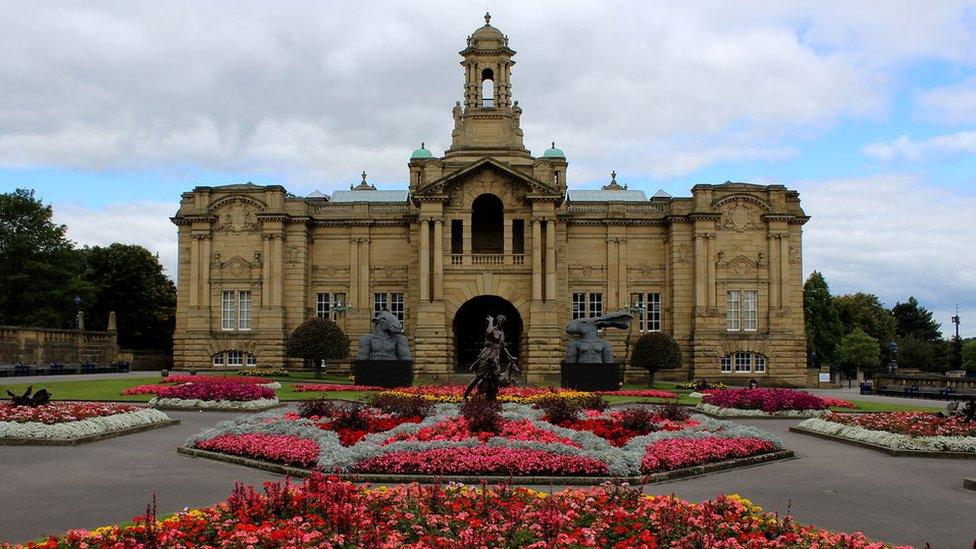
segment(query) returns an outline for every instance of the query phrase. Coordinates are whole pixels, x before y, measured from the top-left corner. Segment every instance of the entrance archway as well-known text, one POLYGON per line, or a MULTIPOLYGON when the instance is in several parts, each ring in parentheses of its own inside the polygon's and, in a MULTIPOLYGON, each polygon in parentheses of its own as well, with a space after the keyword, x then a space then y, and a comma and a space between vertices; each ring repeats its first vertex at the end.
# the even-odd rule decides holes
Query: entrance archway
POLYGON ((522 359, 520 352, 523 335, 523 322, 518 310, 508 301, 495 295, 485 295, 472 298, 461 306, 456 313, 452 324, 454 345, 455 371, 466 372, 471 363, 476 359, 485 342, 486 320, 488 316, 504 315, 508 319, 504 328, 508 350, 513 356, 518 357, 521 365, 522 359))

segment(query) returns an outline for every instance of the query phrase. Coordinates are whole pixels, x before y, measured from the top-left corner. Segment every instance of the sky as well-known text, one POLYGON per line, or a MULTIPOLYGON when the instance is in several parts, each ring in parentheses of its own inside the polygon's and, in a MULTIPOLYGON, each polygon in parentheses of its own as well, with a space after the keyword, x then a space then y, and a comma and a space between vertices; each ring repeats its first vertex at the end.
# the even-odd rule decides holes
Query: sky
MULTIPOLYGON (((687 197, 693 184, 732 181, 785 185, 798 191, 810 221, 804 226, 804 272, 822 271, 835 294, 863 291, 878 294, 888 307, 915 295, 947 332, 958 304, 964 337, 976 335, 976 25, 976 2, 926 0, 747 2, 551 1, 491 2, 492 24, 508 35, 516 55, 512 92, 522 108, 526 146, 539 156, 552 140, 567 153, 569 188, 599 188, 614 170, 629 187, 687 197)), ((170 221, 182 193, 196 186, 247 182, 279 184, 300 195, 349 187, 364 169, 379 188, 407 188, 407 157, 423 141, 436 155, 449 146, 454 101, 462 98, 460 56, 466 37, 483 23, 485 1, 341 2, 173 2, 107 1, 92 3, 5 0, 0 26, 0 192, 29 187, 54 206, 56 221, 67 224, 69 237, 79 244, 138 243, 156 251, 171 277, 176 267, 176 230, 170 221)))

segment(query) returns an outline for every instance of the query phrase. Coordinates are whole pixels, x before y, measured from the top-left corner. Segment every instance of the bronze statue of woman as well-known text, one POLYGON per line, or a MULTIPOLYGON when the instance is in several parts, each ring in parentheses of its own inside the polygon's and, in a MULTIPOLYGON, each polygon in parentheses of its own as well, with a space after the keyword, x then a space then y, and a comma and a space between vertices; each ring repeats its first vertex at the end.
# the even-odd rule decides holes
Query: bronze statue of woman
POLYGON ((508 319, 503 315, 499 315, 495 318, 487 317, 487 324, 485 345, 474 362, 470 365, 470 370, 475 373, 475 377, 468 385, 463 395, 465 402, 473 390, 477 389, 478 394, 484 396, 486 400, 495 401, 500 387, 510 385, 514 383, 511 373, 512 370, 519 371, 516 358, 511 355, 506 346, 505 335, 502 328, 508 319), (503 357, 507 363, 503 366, 502 361, 503 357))

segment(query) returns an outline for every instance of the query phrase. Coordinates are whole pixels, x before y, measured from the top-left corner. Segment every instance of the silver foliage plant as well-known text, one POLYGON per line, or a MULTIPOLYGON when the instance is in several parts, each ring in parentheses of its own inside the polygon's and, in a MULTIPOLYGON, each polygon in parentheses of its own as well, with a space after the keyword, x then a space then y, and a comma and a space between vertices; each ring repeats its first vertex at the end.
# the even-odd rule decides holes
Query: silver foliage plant
POLYGON ((480 446, 517 448, 538 450, 561 455, 585 457, 606 463, 612 476, 634 476, 639 474, 646 447, 658 441, 682 438, 754 438, 769 441, 779 450, 783 445, 777 437, 756 427, 722 421, 696 414, 691 417, 700 423, 677 431, 658 431, 632 438, 624 447, 615 447, 604 439, 588 431, 580 431, 555 425, 543 420, 544 412, 524 404, 507 403, 503 405, 502 418, 509 420, 527 420, 534 426, 570 440, 580 447, 565 444, 513 440, 495 435, 483 442, 475 437, 459 441, 397 441, 384 445, 384 441, 399 435, 411 435, 444 421, 455 420, 461 416, 457 404, 442 403, 435 406, 433 413, 418 423, 405 423, 387 431, 369 434, 352 446, 343 446, 335 432, 321 429, 310 419, 284 419, 284 412, 274 411, 228 420, 188 438, 185 446, 195 447, 198 442, 225 435, 260 434, 297 436, 315 441, 319 445, 318 469, 329 472, 350 472, 359 463, 368 459, 398 452, 416 452, 434 449, 470 447, 480 446))

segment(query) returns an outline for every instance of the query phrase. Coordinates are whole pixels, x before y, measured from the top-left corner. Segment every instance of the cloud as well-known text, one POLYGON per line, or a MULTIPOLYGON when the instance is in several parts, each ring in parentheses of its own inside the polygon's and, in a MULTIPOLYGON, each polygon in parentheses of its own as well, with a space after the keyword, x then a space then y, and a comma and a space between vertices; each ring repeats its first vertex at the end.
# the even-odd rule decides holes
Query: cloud
POLYGON ((158 255, 167 275, 172 279, 176 278, 178 254, 177 229, 168 219, 180 208, 178 203, 140 202, 111 204, 100 208, 91 208, 69 203, 53 203, 54 221, 68 226, 67 237, 80 245, 96 245, 105 246, 116 242, 141 245, 158 255))
POLYGON ((952 192, 925 183, 918 175, 894 173, 818 182, 796 182, 791 185, 799 189, 804 210, 813 217, 804 228, 805 275, 816 269, 826 276, 834 294, 864 291, 878 294, 889 307, 914 295, 925 306, 935 311, 947 335, 950 312, 959 304, 964 318, 970 319, 963 332, 976 336, 976 255, 972 254, 968 235, 976 234, 976 191, 952 192))
POLYGON ((936 87, 918 92, 914 98, 916 115, 921 118, 951 125, 959 124, 976 125, 976 78, 971 78, 961 83, 947 86, 936 87))
POLYGON ((867 156, 884 161, 889 161, 901 158, 911 161, 919 161, 934 154, 956 154, 961 153, 976 154, 976 131, 963 131, 955 133, 940 135, 919 141, 914 140, 904 134, 889 143, 879 142, 868 144, 862 148, 862 152, 867 156))
MULTIPOLYGON (((128 2, 113 4, 8 2, 0 26, 0 166, 38 166, 91 170, 156 168, 179 164, 217 171, 282 173, 291 188, 344 187, 364 168, 378 181, 405 182, 407 156, 422 140, 441 150, 450 146, 451 105, 462 94, 457 52, 480 22, 480 6, 442 0, 419 5, 369 1, 353 3, 128 2)), ((826 9, 818 2, 747 6, 719 2, 649 5, 642 2, 498 2, 492 21, 509 35, 518 54, 512 89, 523 108, 527 145, 538 153, 555 138, 569 155, 575 177, 590 178, 613 169, 645 176, 676 176, 723 161, 776 161, 791 155, 796 143, 846 118, 880 116, 891 99, 890 66, 921 56, 964 61, 975 49, 964 4, 946 2, 935 8, 878 10, 872 2, 845 2, 826 9)))

